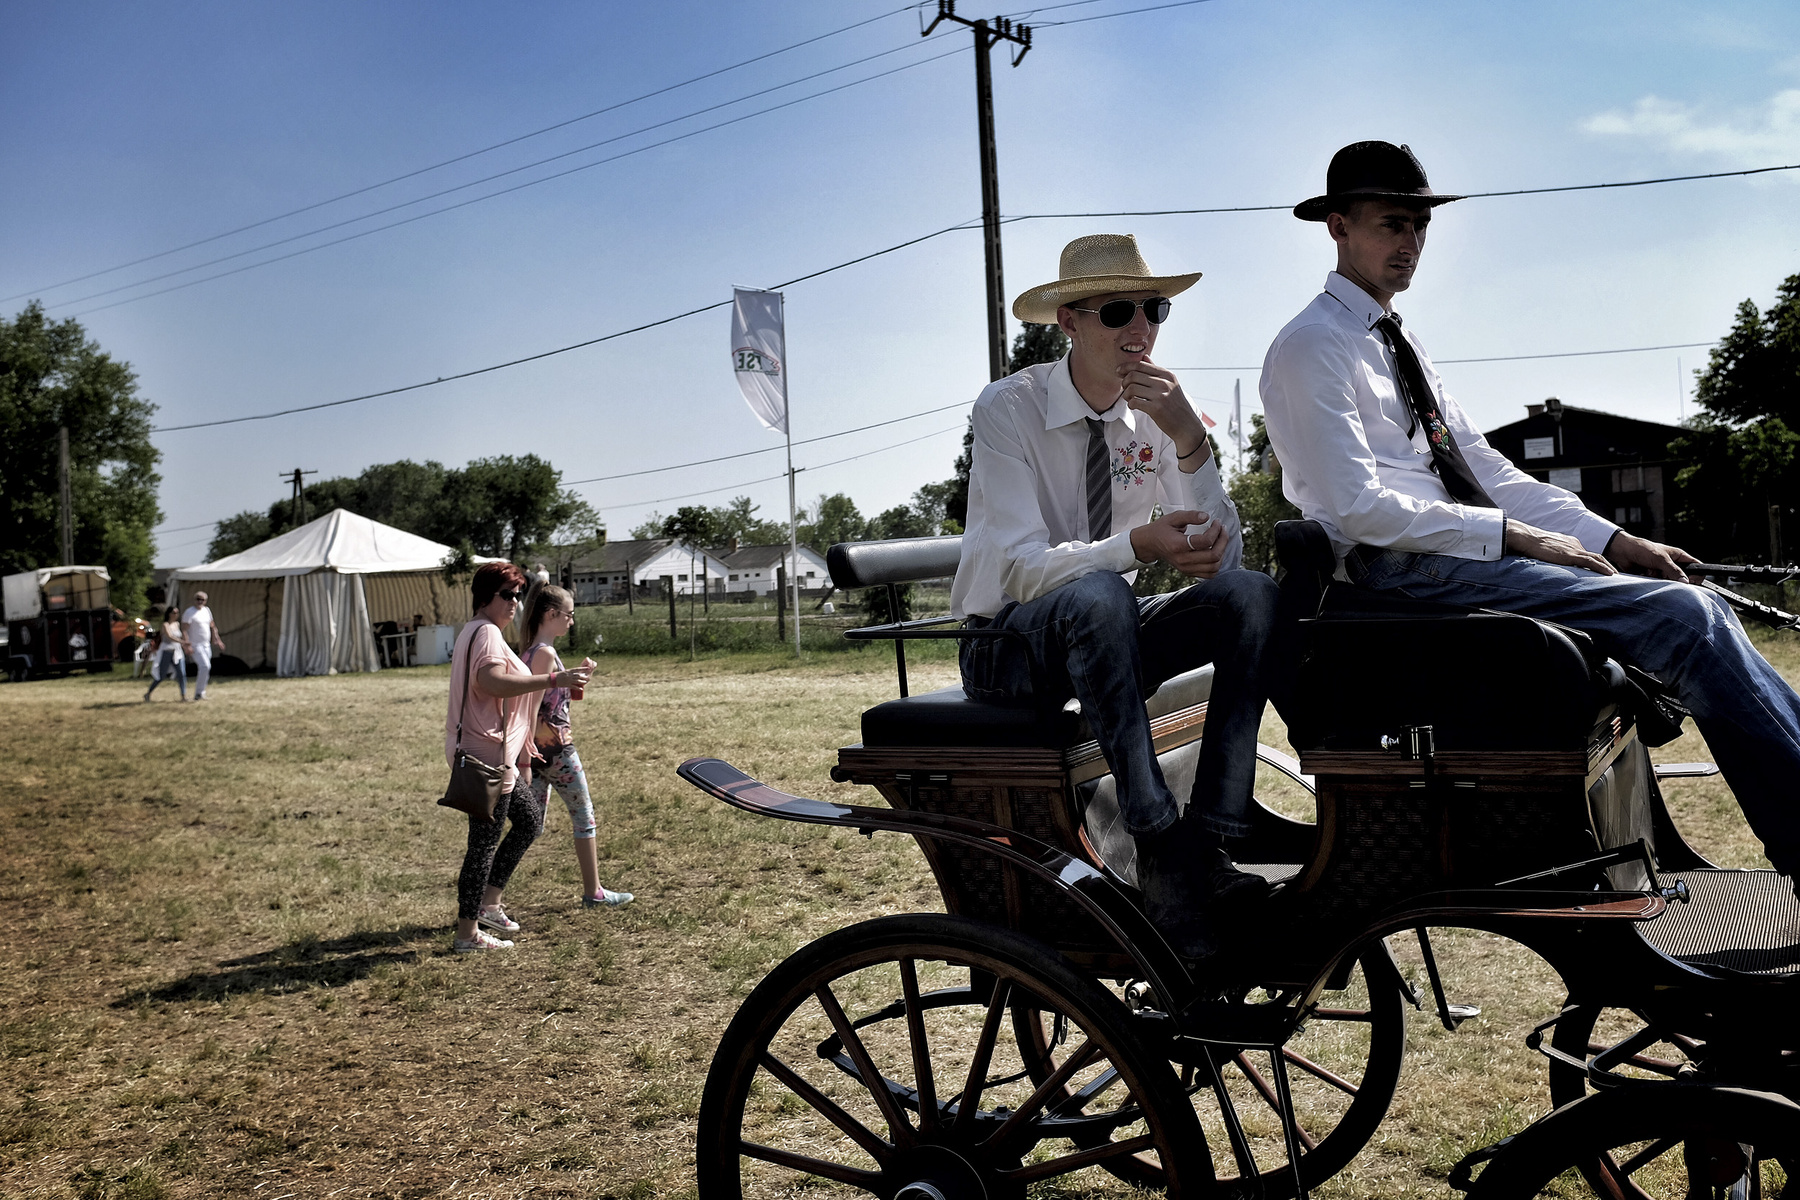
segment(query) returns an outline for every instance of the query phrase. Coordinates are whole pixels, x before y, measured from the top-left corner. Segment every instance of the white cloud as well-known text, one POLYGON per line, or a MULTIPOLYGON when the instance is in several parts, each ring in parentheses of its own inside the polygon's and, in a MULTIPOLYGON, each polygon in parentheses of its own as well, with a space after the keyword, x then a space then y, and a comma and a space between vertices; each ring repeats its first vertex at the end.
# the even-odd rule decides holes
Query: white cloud
POLYGON ((1628 110, 1613 110, 1595 115, 1583 123, 1583 131, 1597 135, 1643 138, 1674 154, 1713 156, 1745 168, 1800 162, 1800 88, 1781 90, 1760 106, 1723 117, 1709 117, 1693 106, 1652 96, 1642 98, 1628 110))

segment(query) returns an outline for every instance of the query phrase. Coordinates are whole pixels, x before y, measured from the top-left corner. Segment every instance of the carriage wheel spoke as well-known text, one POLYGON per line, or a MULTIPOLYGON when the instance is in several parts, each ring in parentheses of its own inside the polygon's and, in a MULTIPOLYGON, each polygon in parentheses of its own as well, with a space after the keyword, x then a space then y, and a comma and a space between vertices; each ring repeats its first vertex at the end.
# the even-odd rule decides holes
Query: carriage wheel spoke
POLYGON ((1006 1179, 1013 1182, 1024 1183, 1065 1174, 1114 1158, 1136 1154, 1154 1147, 1155 1137, 1147 1134, 1119 1142, 1114 1142, 1047 1161, 1028 1165, 1017 1170, 1003 1173, 1006 1179))
POLYGON ((913 1127, 902 1113, 885 1079, 875 1067, 866 1048, 848 1019, 828 984, 822 984, 814 994, 826 1013, 856 1068, 863 1084, 868 1089, 890 1130, 890 1137, 897 1145, 910 1146, 916 1141, 913 1127))
POLYGON ((982 1145, 994 1147, 1005 1147, 1023 1125, 1035 1117, 1052 1095, 1061 1090, 1069 1078, 1092 1061, 1100 1053, 1100 1048, 1089 1039, 1069 1054, 1064 1061, 1027 1100, 1022 1103, 982 1145))
MULTIPOLYGON (((1281 1107, 1276 1091, 1263 1075, 1250 1063, 1243 1052, 1238 1052, 1233 1060, 1261 1097, 1277 1115, 1281 1117, 1281 1107)), ((1295 1127, 1298 1138, 1304 1148, 1309 1151, 1316 1148, 1317 1143, 1299 1123, 1298 1114, 1295 1113, 1295 1127)))
POLYGON ((1054 1117, 1061 1117, 1080 1112, 1120 1079, 1117 1069, 1109 1066, 1106 1070, 1079 1091, 1052 1106, 1049 1114, 1054 1117))
POLYGON ((1620 1174, 1628 1178, 1642 1168, 1671 1149, 1680 1144, 1681 1138, 1664 1138, 1655 1142, 1619 1166, 1618 1170, 1620 1174))
MULTIPOLYGON (((1626 1060, 1626 1064, 1630 1065, 1672 1078, 1678 1076, 1684 1064, 1645 1055, 1635 1055, 1626 1060)), ((1611 1049, 1611 1045, 1590 1041, 1588 1045, 1588 1054, 1590 1058, 1607 1050, 1611 1049)))
POLYGON ((1351 1096, 1358 1095, 1359 1087, 1341 1076, 1295 1052, 1284 1048, 1282 1054, 1287 1061, 1351 1096))
POLYGON ((738 1147, 741 1154, 784 1167, 849 1184, 873 1191, 882 1178, 881 1173, 868 1171, 742 1140, 738 1147))
POLYGON ((966 1082, 960 1095, 956 1126, 967 1127, 973 1124, 986 1084, 986 1077, 1011 988, 1009 980, 996 979, 981 1034, 975 1047, 966 1082))
POLYGON ((860 1122, 774 1055, 766 1051, 760 1057, 761 1065, 804 1101, 835 1125, 873 1157, 879 1163, 885 1165, 893 1147, 860 1122))
POLYGON ((939 1116, 934 1081, 914 959, 902 959, 899 963, 918 1100, 920 1129, 927 1132, 936 1128, 939 1116))

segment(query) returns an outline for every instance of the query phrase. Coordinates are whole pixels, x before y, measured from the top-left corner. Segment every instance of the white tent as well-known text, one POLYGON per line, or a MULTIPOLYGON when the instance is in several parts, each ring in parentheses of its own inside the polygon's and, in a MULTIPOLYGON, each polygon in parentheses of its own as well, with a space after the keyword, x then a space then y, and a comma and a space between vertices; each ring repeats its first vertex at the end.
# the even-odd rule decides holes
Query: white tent
POLYGON ((340 509, 240 553, 172 572, 169 581, 187 596, 205 589, 226 647, 254 668, 274 663, 278 675, 293 676, 379 669, 372 627, 382 621, 459 625, 471 618, 467 588, 452 589, 441 574, 452 548, 340 509))

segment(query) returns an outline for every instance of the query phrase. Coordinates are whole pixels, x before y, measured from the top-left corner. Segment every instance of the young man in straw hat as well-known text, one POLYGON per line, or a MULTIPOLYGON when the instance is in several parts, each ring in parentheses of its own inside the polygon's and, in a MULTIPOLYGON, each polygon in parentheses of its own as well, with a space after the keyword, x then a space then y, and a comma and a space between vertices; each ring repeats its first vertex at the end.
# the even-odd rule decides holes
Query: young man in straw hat
POLYGON ((1130 235, 1097 235, 1073 240, 1062 253, 1060 278, 1019 295, 1012 311, 1021 321, 1058 324, 1072 344, 1064 360, 1030 367, 988 386, 975 402, 967 532, 952 597, 953 613, 973 626, 1007 628, 1025 634, 1030 654, 1013 637, 965 641, 961 661, 965 691, 978 698, 1016 698, 1049 689, 1049 700, 1078 697, 1114 773, 1124 825, 1137 841, 1140 882, 1150 918, 1189 957, 1212 954, 1233 911, 1268 895, 1268 884, 1232 865, 1222 839, 1247 833, 1259 725, 1270 685, 1277 588, 1266 574, 1241 570, 1242 543, 1237 511, 1226 496, 1200 420, 1172 372, 1151 363, 1150 354, 1173 297, 1192 286, 1200 273, 1158 277, 1151 272, 1130 235), (1210 662, 1215 664, 1206 735, 1187 810, 1180 810, 1158 766, 1143 699, 1167 678, 1210 662), (1160 561, 1201 582, 1175 593, 1138 599, 1130 586, 1138 566, 1160 561))
MULTIPOLYGON (((1409 147, 1362 141, 1340 150, 1328 166, 1326 193, 1295 206, 1295 217, 1323 223, 1337 248, 1337 269, 1327 276, 1324 292, 1278 334, 1265 359, 1260 388, 1272 445, 1282 465, 1284 494, 1329 533, 1346 578, 1364 588, 1542 617, 1595 635, 1605 648, 1668 684, 1693 715, 1774 866, 1790 876, 1800 872, 1800 808, 1792 800, 1792 780, 1800 775, 1800 699, 1749 642, 1731 610, 1717 596, 1687 583, 1680 564, 1696 561, 1681 549, 1633 536, 1588 509, 1569 491, 1530 477, 1492 448, 1443 385, 1412 325, 1402 323, 1391 302, 1414 280, 1433 208, 1461 197, 1434 194, 1409 147)), ((1422 645, 1418 663, 1397 670, 1459 669, 1476 676, 1504 664, 1471 662, 1431 664, 1422 645)))

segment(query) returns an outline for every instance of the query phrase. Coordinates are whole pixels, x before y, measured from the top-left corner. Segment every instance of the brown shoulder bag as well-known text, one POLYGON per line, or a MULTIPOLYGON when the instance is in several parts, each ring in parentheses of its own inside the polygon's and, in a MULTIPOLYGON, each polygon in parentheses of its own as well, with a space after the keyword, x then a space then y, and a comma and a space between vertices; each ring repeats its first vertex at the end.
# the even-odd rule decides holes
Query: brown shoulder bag
MULTIPOLYGON (((470 679, 470 666, 473 650, 471 637, 469 652, 465 657, 465 691, 463 704, 459 714, 456 744, 449 781, 444 796, 437 801, 438 805, 460 811, 482 820, 491 822, 500 797, 505 772, 503 768, 490 765, 462 752, 460 742, 469 697, 470 679)), ((502 702, 502 715, 504 728, 504 702, 502 702)))

